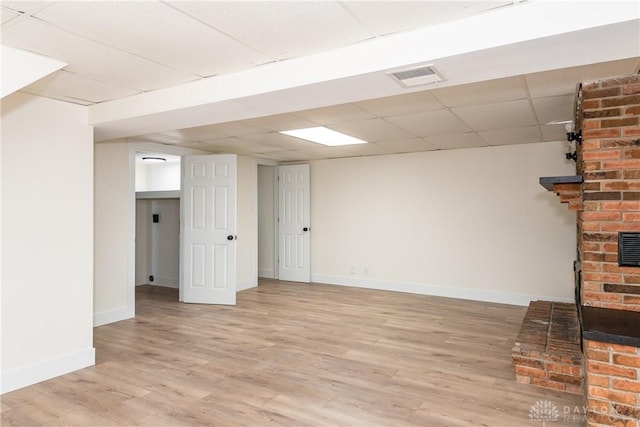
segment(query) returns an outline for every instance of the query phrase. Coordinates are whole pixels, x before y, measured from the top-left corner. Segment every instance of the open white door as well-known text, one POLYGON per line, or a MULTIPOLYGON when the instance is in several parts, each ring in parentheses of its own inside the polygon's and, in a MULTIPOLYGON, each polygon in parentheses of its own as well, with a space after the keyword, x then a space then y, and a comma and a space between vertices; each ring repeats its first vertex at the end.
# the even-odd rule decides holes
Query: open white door
POLYGON ((280 280, 310 283, 310 173, 309 164, 303 165, 282 166, 278 167, 278 234, 279 238, 278 251, 278 272, 280 280))
POLYGON ((182 198, 181 222, 182 226, 181 243, 180 301, 191 303, 222 304, 235 305, 236 297, 236 155, 198 155, 183 157, 182 198))

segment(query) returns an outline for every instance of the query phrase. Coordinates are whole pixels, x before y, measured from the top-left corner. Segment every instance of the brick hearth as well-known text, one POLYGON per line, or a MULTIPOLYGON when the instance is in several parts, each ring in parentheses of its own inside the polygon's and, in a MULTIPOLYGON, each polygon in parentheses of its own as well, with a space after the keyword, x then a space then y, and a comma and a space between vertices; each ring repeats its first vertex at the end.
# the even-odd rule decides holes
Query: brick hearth
POLYGON ((578 394, 582 394, 582 355, 580 345, 580 330, 576 306, 574 304, 544 301, 532 301, 529 307, 512 351, 512 358, 515 368, 516 378, 518 382, 540 386, 578 394))

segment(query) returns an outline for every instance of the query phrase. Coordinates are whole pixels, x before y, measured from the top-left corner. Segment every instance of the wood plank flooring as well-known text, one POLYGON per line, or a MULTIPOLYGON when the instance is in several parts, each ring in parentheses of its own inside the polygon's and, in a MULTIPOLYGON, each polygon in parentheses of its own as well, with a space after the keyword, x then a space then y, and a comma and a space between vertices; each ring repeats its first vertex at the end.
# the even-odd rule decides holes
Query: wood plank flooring
POLYGON ((526 309, 522 307, 326 285, 290 283, 261 279, 259 287, 239 293, 236 307, 178 304, 176 290, 147 286, 136 289, 136 318, 94 329, 97 365, 1 396, 1 426, 131 426, 431 426, 528 426, 543 425, 529 420, 529 409, 539 400, 549 400, 558 407, 561 419, 552 425, 580 426, 579 419, 563 419, 564 408, 582 407, 582 397, 515 383, 510 353, 526 309))

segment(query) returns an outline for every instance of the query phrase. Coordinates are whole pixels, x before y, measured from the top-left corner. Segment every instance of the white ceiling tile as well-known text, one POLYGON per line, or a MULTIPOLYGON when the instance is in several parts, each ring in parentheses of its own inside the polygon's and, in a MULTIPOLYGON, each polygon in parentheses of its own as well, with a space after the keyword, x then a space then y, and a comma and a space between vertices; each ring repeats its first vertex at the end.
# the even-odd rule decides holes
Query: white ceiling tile
POLYGON ((175 136, 184 142, 191 141, 204 141, 224 138, 228 137, 228 133, 221 133, 218 123, 213 125, 208 125, 189 128, 179 129, 167 132, 168 133, 175 136))
POLYGON ((251 143, 243 140, 239 146, 246 152, 257 154, 271 153, 275 152, 282 151, 282 149, 278 147, 268 146, 269 145, 251 143))
POLYGON ((209 141, 198 141, 219 151, 223 151, 227 150, 232 146, 238 146, 243 142, 238 138, 233 137, 229 138, 218 139, 209 141))
POLYGON ((224 1, 204 2, 171 2, 170 4, 192 15, 262 53, 275 58, 282 59, 325 51, 370 38, 372 36, 346 11, 337 2, 323 1, 304 2, 288 1, 240 1, 234 2, 224 1))
POLYGON ((452 112, 475 130, 491 130, 496 129, 522 127, 536 124, 536 120, 528 100, 522 100, 512 101, 483 105, 478 105, 463 107, 453 108, 452 112))
POLYGON ((439 149, 455 149, 479 147, 488 146, 487 142, 480 137, 476 132, 469 132, 468 133, 433 136, 426 139, 430 142, 430 143, 439 149))
POLYGON ((3 25, 7 23, 13 19, 21 15, 17 13, 3 7, 0 11, 1 11, 0 16, 2 25, 3 25))
POLYGON ((355 103, 358 106, 376 116, 383 117, 397 116, 419 112, 442 109, 444 107, 442 103, 435 98, 429 91, 421 91, 407 94, 381 98, 373 99, 355 103))
POLYGON ((363 156, 376 155, 391 154, 395 152, 390 146, 377 143, 369 143, 367 144, 360 144, 349 146, 345 146, 341 147, 343 150, 353 156, 363 156))
POLYGON ((336 147, 321 146, 321 145, 315 148, 307 150, 302 151, 306 153, 311 157, 308 157, 309 160, 316 159, 322 159, 335 158, 346 157, 351 156, 350 152, 342 146, 336 147))
POLYGON ((318 124, 293 114, 282 114, 278 115, 269 116, 245 120, 245 123, 258 128, 274 132, 312 127, 318 126, 318 124))
POLYGON ((577 83, 601 78, 605 76, 615 76, 629 74, 634 74, 638 72, 638 57, 629 59, 562 69, 529 74, 525 76, 531 97, 541 97, 559 95, 575 95, 577 83))
POLYGON ((418 136, 429 137, 429 136, 453 133, 462 133, 472 130, 446 108, 441 110, 431 111, 386 118, 386 120, 411 133, 418 136))
POLYGON ((84 76, 116 85, 144 91, 168 87, 184 83, 198 78, 198 76, 177 71, 168 67, 110 47, 59 29, 36 19, 28 18, 2 31, 2 41, 5 45, 33 52, 68 63, 65 69, 84 76))
POLYGON ((449 107, 454 107, 483 104, 527 98, 527 93, 523 77, 519 76, 455 86, 435 89, 431 92, 436 98, 449 107))
POLYGON ((567 134, 564 123, 559 125, 544 125, 540 126, 542 133, 543 137, 543 141, 547 142, 556 141, 567 141, 567 134))
POLYGON ((241 137, 245 140, 252 142, 280 148, 282 151, 291 150, 300 150, 317 148, 318 144, 298 138, 282 134, 275 132, 270 133, 253 135, 248 135, 241 137))
POLYGON ((190 148, 199 150, 207 152, 214 154, 222 154, 222 153, 226 154, 227 153, 216 149, 215 149, 200 142, 186 142, 188 143, 183 143, 179 144, 181 148, 182 147, 190 148))
POLYGON ((292 151, 286 151, 274 152, 267 154, 271 156, 277 157, 278 160, 283 161, 300 161, 309 160, 317 158, 321 158, 307 150, 296 150, 292 151))
POLYGON ((205 126, 213 132, 219 135, 223 135, 231 137, 240 137, 248 135, 254 135, 261 134, 265 132, 264 130, 250 125, 243 121, 236 122, 230 122, 213 125, 205 126))
POLYGON ((424 139, 420 138, 411 138, 409 139, 381 142, 378 144, 387 147, 391 150, 391 153, 402 153, 413 152, 432 151, 438 148, 424 139))
POLYGON ((332 129, 369 142, 375 142, 387 140, 397 140, 410 138, 414 135, 380 118, 344 123, 327 126, 332 129))
POLYGON ((354 104, 343 104, 334 106, 296 112, 294 114, 318 125, 329 125, 352 121, 357 121, 375 118, 376 116, 366 111, 354 104))
POLYGON ((444 23, 458 19, 512 2, 508 1, 399 1, 347 1, 341 2, 356 15, 357 19, 377 35, 382 35, 444 23))
POLYGON ((281 146, 267 144, 255 138, 258 135, 251 135, 250 138, 246 137, 234 138, 236 137, 201 142, 209 147, 210 150, 215 150, 221 152, 252 155, 255 154, 270 154, 283 151, 300 151, 305 148, 308 149, 314 149, 319 146, 316 144, 298 144, 294 142, 281 146))
POLYGON ((564 95, 562 96, 557 96, 532 99, 535 111, 539 124, 543 125, 552 121, 558 121, 573 120, 574 96, 572 95, 564 95))
POLYGON ((118 87, 90 79, 62 70, 60 70, 47 76, 28 86, 23 91, 47 97, 66 97, 96 103, 133 95, 138 92, 130 89, 118 87))
POLYGON ((483 132, 479 132, 479 135, 490 145, 504 145, 541 142, 541 137, 537 126, 527 126, 529 127, 496 130, 483 132))
POLYGON ((1 4, 3 8, 7 8, 25 14, 29 14, 39 10, 45 7, 51 6, 54 2, 46 1, 38 1, 24 0, 20 1, 2 0, 1 4))
POLYGON ((111 2, 60 2, 35 14, 37 18, 51 23, 66 30, 170 66, 176 69, 200 75, 207 76, 234 71, 270 61, 271 59, 249 48, 225 35, 161 2, 142 1, 138 2, 119 2, 115 8, 111 2))
POLYGON ((181 135, 174 131, 168 131, 166 132, 155 133, 149 134, 142 134, 138 136, 131 138, 137 140, 162 143, 163 144, 176 144, 190 142, 181 137, 181 135))

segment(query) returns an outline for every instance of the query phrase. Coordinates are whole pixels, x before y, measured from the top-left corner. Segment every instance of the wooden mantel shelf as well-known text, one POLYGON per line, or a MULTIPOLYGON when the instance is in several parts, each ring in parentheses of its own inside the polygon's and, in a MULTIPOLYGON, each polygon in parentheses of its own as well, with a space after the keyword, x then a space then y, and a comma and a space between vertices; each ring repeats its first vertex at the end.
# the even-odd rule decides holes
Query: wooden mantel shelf
POLYGON ((583 181, 583 177, 578 175, 574 176, 563 176, 541 177, 539 179, 540 184, 549 191, 554 191, 554 184, 581 184, 583 181))
POLYGON ((583 176, 556 176, 554 177, 540 177, 539 181, 542 186, 549 191, 552 191, 558 195, 561 203, 569 204, 568 205, 569 210, 576 211, 582 209, 582 190, 583 176))

